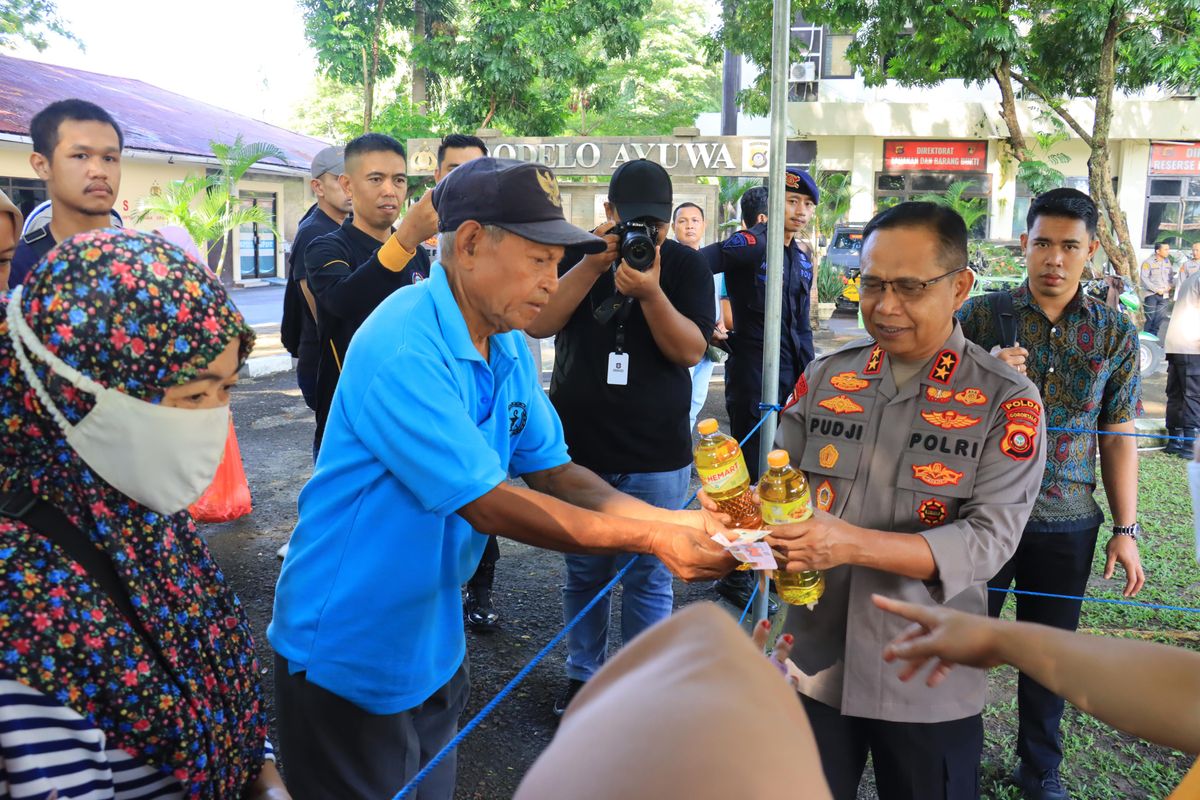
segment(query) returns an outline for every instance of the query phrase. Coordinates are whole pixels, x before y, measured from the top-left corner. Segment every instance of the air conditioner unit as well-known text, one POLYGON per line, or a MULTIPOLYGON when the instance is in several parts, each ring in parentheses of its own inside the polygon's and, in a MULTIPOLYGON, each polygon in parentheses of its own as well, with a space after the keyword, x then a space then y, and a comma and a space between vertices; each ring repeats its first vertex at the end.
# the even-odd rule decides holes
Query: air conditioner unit
POLYGON ((816 80, 816 65, 811 61, 802 61, 791 64, 790 69, 790 82, 812 82, 816 80))

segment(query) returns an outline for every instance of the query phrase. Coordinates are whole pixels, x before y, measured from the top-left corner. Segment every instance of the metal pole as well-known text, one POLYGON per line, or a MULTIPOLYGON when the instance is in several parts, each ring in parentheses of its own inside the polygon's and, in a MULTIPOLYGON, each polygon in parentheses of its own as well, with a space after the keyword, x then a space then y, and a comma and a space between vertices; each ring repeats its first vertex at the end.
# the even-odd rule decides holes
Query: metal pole
MULTIPOLYGON (((771 77, 769 174, 769 198, 767 244, 767 278, 764 323, 762 386, 762 403, 772 405, 778 402, 779 357, 781 338, 782 295, 784 248, 782 232, 785 209, 785 184, 787 129, 786 89, 790 58, 789 42, 791 22, 790 0, 777 0, 774 4, 771 77)), ((760 475, 767 471, 766 458, 773 445, 777 425, 775 413, 771 413, 760 429, 759 467, 760 475)), ((753 610, 756 624, 767 617, 767 593, 761 590, 756 597, 753 610)))

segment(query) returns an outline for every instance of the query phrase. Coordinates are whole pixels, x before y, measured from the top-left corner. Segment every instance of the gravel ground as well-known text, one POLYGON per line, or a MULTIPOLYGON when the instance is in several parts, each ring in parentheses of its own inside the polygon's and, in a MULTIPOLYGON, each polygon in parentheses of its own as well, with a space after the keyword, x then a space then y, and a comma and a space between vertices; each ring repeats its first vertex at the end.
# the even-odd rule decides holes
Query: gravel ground
MULTIPOLYGON (((295 525, 297 496, 311 472, 312 415, 304 405, 291 372, 244 381, 235 393, 234 412, 243 459, 253 493, 254 511, 249 517, 227 524, 206 526, 205 537, 247 610, 257 636, 263 680, 269 703, 272 697, 271 653, 265 637, 280 563, 274 554, 295 525)), ((504 540, 496 578, 497 603, 502 616, 502 628, 488 635, 467 634, 473 687, 465 723, 505 685, 563 626, 559 593, 563 563, 560 555, 504 540)), ((459 756, 458 798, 495 799, 511 797, 524 772, 553 736, 556 720, 550 708, 565 682, 563 672, 564 646, 560 644, 463 744, 459 756)), ((709 583, 690 585, 676 581, 676 606, 716 597, 709 583)), ((1162 416, 1163 374, 1146 381, 1147 416, 1162 416)), ((714 383, 703 416, 716 416, 727 430, 722 383, 714 383)), ((862 799, 876 796, 867 779, 859 795, 862 799)), ((826 350, 835 342, 822 336, 826 350)), ((280 758, 286 773, 285 752, 280 758)))

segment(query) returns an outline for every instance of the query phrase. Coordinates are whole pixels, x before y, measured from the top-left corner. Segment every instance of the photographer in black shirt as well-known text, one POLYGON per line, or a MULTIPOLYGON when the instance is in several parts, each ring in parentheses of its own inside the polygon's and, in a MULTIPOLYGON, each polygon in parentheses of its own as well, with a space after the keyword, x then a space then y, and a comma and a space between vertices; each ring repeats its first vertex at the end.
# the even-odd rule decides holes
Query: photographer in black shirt
MULTIPOLYGON (((612 176, 605 208, 608 221, 594 231, 609 242, 606 252, 583 259, 561 276, 557 292, 526 331, 539 339, 555 335, 555 361, 549 396, 562 419, 571 459, 595 471, 614 487, 659 507, 677 509, 687 500, 692 458, 688 421, 691 392, 690 368, 702 359, 715 323, 712 276, 698 252, 666 238, 672 211, 672 185, 666 170, 652 161, 637 160, 624 163, 612 176)), ((642 556, 623 579, 622 635, 625 642, 672 612, 673 596, 670 574, 657 558, 642 556)), ((567 690, 554 704, 560 714, 576 691, 605 663, 609 613, 607 599, 596 606, 568 635, 567 690)), ((572 619, 632 556, 568 555, 564 602, 564 617, 572 619)))

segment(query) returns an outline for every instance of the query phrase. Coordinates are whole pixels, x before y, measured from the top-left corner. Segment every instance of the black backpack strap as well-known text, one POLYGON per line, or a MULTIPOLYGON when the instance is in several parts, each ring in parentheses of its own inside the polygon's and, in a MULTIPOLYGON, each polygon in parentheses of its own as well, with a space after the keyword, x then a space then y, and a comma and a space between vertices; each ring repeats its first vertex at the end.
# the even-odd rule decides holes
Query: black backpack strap
POLYGON ((26 486, 18 486, 6 492, 0 490, 0 517, 19 521, 55 544, 69 557, 83 567, 98 587, 111 599, 146 646, 168 672, 172 672, 154 641, 139 620, 127 590, 117 573, 108 554, 95 545, 86 534, 73 524, 61 510, 38 497, 26 486))
POLYGON ((1012 295, 1006 291, 994 291, 986 295, 991 307, 994 323, 994 333, 999 343, 1002 348, 1012 348, 1016 343, 1016 322, 1014 305, 1012 295))

